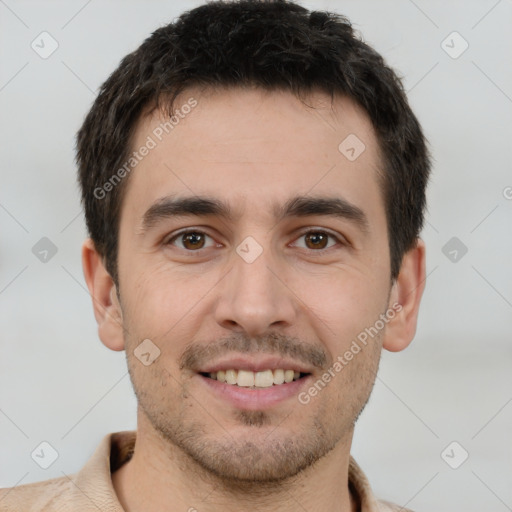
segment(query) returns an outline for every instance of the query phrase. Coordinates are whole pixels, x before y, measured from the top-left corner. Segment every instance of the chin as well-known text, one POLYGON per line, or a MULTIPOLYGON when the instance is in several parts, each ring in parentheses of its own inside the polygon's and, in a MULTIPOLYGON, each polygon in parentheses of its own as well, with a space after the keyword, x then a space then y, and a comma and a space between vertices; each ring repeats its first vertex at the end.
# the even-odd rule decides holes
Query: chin
POLYGON ((193 460, 199 471, 230 487, 242 487, 251 484, 281 484, 297 475, 314 464, 332 450, 339 440, 338 436, 329 436, 317 425, 303 434, 289 433, 285 436, 285 430, 273 427, 260 429, 269 423, 268 417, 264 412, 239 412, 245 419, 246 428, 229 433, 225 431, 220 433, 220 438, 205 437, 204 428, 187 428, 185 435, 183 429, 170 440, 189 458, 193 460))

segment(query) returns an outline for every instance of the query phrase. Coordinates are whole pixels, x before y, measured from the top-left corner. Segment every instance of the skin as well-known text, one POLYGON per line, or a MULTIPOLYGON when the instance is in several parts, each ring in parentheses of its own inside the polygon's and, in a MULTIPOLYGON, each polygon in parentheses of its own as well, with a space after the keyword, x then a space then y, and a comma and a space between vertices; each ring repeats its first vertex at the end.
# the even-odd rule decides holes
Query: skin
MULTIPOLYGON (((140 162, 130 176, 122 206, 119 237, 119 291, 115 286, 91 240, 83 244, 83 265, 102 342, 112 350, 126 350, 127 363, 138 402, 138 430, 134 457, 113 474, 113 486, 126 511, 187 510, 192 506, 201 512, 223 510, 296 511, 299 503, 305 510, 358 510, 348 487, 348 467, 354 424, 371 394, 382 349, 401 351, 413 340, 425 277, 425 247, 421 240, 404 257, 397 281, 391 282, 388 238, 384 205, 377 172, 381 166, 376 136, 366 113, 345 96, 331 99, 319 91, 309 95, 306 106, 290 92, 265 92, 259 89, 187 90, 176 103, 177 107, 193 96, 199 104, 140 162), (349 347, 358 334, 374 324, 395 303, 403 308, 308 404, 301 404, 296 396, 261 410, 233 406, 213 392, 191 367, 181 365, 184 354, 204 355, 191 360, 201 364, 230 353, 258 359, 264 354, 288 356, 285 345, 314 369, 311 378, 316 382, 349 347), (143 215, 157 199, 174 194, 180 197, 206 195, 228 202, 236 214, 230 221, 210 214, 162 219, 143 231, 143 215), (368 224, 366 231, 350 219, 325 216, 292 217, 276 221, 272 205, 282 205, 294 195, 341 197, 364 211, 368 224), (133 352, 143 339, 149 339, 162 351, 150 366, 142 365, 133 352), (355 134, 367 147, 352 163, 337 148, 349 134, 355 134), (250 264, 241 258, 235 248, 250 235, 264 251, 250 264), (193 244, 180 237, 169 240, 182 228, 193 228, 206 234, 193 244), (334 234, 325 245, 307 237, 309 231, 334 234)), ((139 148, 164 117, 155 111, 139 121, 132 147, 139 148)))

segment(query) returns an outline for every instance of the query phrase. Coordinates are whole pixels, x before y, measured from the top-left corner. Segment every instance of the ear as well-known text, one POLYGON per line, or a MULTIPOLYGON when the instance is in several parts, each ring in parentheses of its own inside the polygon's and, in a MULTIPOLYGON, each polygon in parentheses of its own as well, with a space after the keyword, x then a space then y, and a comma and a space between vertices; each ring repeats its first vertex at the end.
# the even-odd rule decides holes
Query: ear
POLYGON ((418 312, 421 299, 424 290, 426 277, 425 260, 425 243, 419 238, 416 246, 404 255, 399 274, 391 289, 389 305, 390 310, 394 310, 396 314, 388 323, 384 333, 383 348, 392 352, 397 352, 406 348, 412 340, 416 332, 418 312))
POLYGON ((94 315, 98 324, 98 330, 99 336, 103 344, 114 351, 120 351, 124 349, 124 345, 122 311, 117 296, 116 287, 110 275, 105 268, 102 258, 95 248, 94 242, 89 238, 84 241, 82 248, 82 262, 85 279, 93 302, 94 315))

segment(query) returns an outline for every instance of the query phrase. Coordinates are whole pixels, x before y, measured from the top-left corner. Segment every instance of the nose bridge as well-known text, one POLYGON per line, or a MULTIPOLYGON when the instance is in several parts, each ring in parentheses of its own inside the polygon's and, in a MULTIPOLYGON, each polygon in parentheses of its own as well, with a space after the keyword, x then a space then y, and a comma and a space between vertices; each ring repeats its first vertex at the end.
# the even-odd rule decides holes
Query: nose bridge
POLYGON ((216 312, 217 322, 225 327, 233 328, 238 326, 252 336, 264 333, 268 328, 279 324, 284 326, 292 323, 295 312, 293 301, 293 296, 279 277, 279 273, 282 266, 274 256, 269 243, 261 245, 253 237, 247 237, 236 249, 232 256, 232 267, 225 279, 221 289, 216 312))

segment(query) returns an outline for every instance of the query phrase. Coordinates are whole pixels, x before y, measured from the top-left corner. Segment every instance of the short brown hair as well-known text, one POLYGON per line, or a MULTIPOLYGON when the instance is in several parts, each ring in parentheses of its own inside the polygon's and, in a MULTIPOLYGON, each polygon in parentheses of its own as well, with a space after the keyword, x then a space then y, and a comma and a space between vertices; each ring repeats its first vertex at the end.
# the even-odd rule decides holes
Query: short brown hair
POLYGON ((156 30, 136 50, 125 57, 103 85, 77 136, 77 159, 82 197, 88 231, 114 282, 118 284, 117 253, 120 210, 127 179, 123 180, 100 199, 97 192, 127 160, 136 124, 146 109, 162 108, 171 116, 176 97, 188 87, 200 85, 215 87, 258 86, 269 90, 286 89, 299 96, 315 89, 348 96, 366 110, 376 132, 383 159, 383 188, 390 245, 391 279, 397 278, 404 253, 415 245, 423 224, 427 185, 430 169, 430 158, 420 124, 410 108, 401 81, 378 53, 356 36, 349 21, 341 15, 329 12, 311 11, 289 0, 242 0, 226 2, 215 1, 185 12, 176 21, 156 30))

